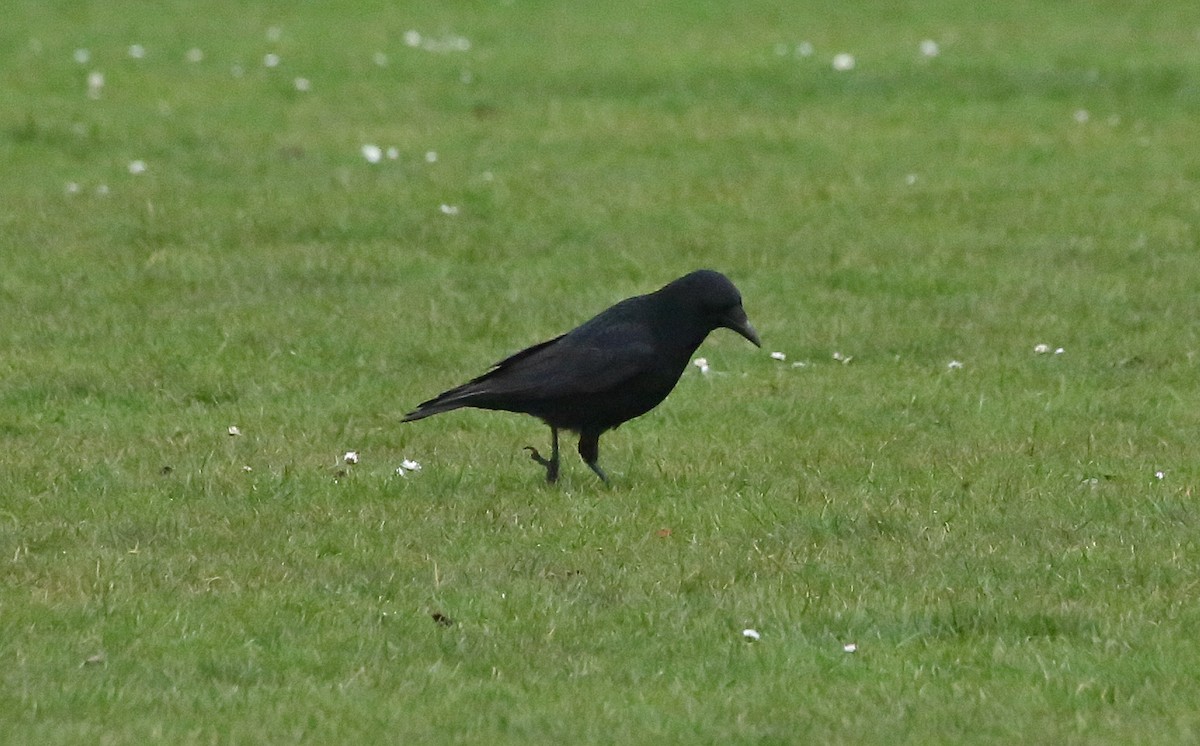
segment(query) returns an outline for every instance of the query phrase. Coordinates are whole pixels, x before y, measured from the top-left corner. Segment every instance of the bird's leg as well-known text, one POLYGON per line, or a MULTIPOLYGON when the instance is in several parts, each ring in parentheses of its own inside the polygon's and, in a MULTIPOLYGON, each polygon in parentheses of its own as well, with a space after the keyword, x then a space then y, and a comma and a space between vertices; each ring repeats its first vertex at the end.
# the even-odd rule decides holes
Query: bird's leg
POLYGON ((546 477, 548 483, 555 483, 558 477, 559 465, 559 448, 558 429, 551 426, 552 438, 552 450, 551 457, 547 459, 541 456, 537 449, 532 446, 526 446, 524 450, 529 451, 531 459, 546 468, 547 473, 546 477))
POLYGON ((578 446, 579 453, 587 465, 605 484, 609 484, 609 480, 606 474, 597 463, 599 450, 598 440, 600 434, 591 432, 583 431, 580 435, 578 446))

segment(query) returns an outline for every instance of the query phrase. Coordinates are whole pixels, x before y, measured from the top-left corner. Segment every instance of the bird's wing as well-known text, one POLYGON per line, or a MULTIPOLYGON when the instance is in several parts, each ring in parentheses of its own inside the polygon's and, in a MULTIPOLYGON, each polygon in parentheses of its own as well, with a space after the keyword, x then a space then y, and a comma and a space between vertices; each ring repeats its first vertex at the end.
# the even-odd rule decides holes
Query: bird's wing
POLYGON ((484 374, 422 403, 403 419, 410 421, 467 406, 508 409, 523 402, 589 394, 610 390, 655 368, 657 360, 654 338, 646 324, 603 315, 571 332, 524 349, 500 361, 484 374))
POLYGON ((511 365, 536 353, 541 350, 558 342, 567 335, 563 334, 551 339, 531 346, 521 350, 493 364, 489 372, 511 365))
POLYGON ((501 361, 490 371, 472 382, 471 387, 476 394, 512 396, 546 399, 604 391, 613 388, 651 368, 655 360, 655 347, 651 336, 644 325, 635 323, 613 323, 588 329, 586 333, 571 333, 523 350, 501 361))

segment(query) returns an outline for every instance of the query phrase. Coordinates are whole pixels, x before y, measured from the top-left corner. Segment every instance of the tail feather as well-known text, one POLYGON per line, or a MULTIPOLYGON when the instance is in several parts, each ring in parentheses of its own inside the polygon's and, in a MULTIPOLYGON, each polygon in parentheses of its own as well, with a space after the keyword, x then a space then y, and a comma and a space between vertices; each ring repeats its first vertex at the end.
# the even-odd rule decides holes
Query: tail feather
POLYGON ((440 402, 432 401, 418 406, 418 408, 405 414, 401 421, 406 422, 416 421, 427 417, 446 412, 466 406, 464 402, 440 402))
POLYGON ((561 340, 564 334, 524 349, 494 364, 488 371, 466 383, 446 391, 433 398, 418 405, 416 409, 403 416, 402 422, 414 421, 427 417, 465 407, 493 408, 488 405, 488 400, 495 401, 494 397, 506 388, 501 381, 506 373, 510 373, 516 365, 542 350, 561 340))
POLYGON ((402 422, 414 421, 438 414, 474 405, 473 399, 478 395, 471 382, 447 391, 418 405, 416 409, 404 415, 402 422))

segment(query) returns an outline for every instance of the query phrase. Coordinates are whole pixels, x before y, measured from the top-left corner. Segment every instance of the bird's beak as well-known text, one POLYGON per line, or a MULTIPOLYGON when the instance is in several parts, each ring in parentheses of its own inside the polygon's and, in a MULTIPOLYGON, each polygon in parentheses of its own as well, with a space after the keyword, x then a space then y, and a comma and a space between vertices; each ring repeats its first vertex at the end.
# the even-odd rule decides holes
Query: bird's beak
POLYGON ((734 331, 758 347, 761 347, 761 342, 756 331, 749 321, 744 311, 740 305, 732 309, 722 317, 719 325, 734 331))

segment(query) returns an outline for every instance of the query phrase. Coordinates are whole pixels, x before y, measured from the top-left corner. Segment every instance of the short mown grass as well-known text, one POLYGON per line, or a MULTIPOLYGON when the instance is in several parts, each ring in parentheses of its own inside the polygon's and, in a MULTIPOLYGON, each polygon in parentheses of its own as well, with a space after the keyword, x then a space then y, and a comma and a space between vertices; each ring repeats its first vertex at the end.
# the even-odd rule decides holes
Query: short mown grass
POLYGON ((0 447, 0 741, 15 743, 873 743, 1191 743, 1200 733, 1197 462, 1198 378, 1200 27, 1191 4, 1053 3, 870 5, 465 3, 412 9, 389 3, 142 3, 15 3, 0 31, 0 447), (547 429, 529 417, 466 411, 402 426, 405 410, 515 351, 700 266, 732 276, 767 349, 718 331, 701 349, 713 372, 689 370, 663 406, 602 439, 607 488, 569 452, 560 486, 547 487, 521 447, 546 444, 547 429), (853 53, 854 70, 834 71, 834 54, 853 53))

